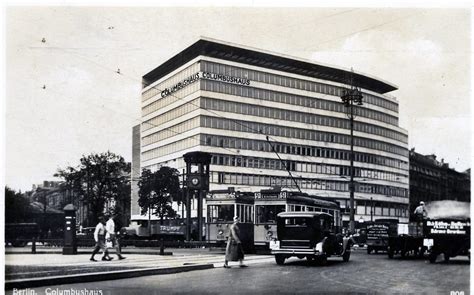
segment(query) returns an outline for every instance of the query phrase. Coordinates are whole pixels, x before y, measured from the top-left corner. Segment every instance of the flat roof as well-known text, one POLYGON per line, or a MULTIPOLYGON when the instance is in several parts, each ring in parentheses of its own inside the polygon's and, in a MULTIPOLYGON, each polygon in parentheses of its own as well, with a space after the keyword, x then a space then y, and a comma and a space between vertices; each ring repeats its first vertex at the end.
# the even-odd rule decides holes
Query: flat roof
POLYGON ((374 77, 344 69, 318 63, 312 61, 271 52, 203 37, 183 50, 159 66, 143 76, 142 83, 144 87, 148 86, 176 69, 182 65, 199 56, 206 56, 276 70, 325 80, 347 84, 350 76, 356 86, 382 94, 398 89, 395 85, 374 77))

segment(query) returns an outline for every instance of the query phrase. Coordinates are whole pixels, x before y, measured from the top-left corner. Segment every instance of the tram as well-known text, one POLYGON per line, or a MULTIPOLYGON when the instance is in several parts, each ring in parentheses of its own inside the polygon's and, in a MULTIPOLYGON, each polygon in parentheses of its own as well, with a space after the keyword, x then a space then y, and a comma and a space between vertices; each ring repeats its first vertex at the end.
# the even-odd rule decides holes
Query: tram
POLYGON ((245 251, 253 250, 253 234, 254 212, 254 193, 236 191, 229 189, 227 190, 220 190, 210 191, 207 195, 206 199, 207 213, 206 236, 209 244, 217 246, 224 246, 228 236, 230 226, 233 222, 234 216, 238 216, 240 220, 239 226, 241 234, 242 245, 245 251))
POLYGON ((342 218, 340 212, 340 207, 337 201, 326 198, 319 197, 300 192, 290 191, 283 191, 279 188, 271 190, 263 190, 255 194, 254 205, 255 209, 254 238, 254 243, 256 247, 264 246, 267 250, 271 240, 277 238, 277 214, 281 212, 322 212, 330 214, 334 220, 334 225, 337 231, 341 230, 342 222, 342 218))

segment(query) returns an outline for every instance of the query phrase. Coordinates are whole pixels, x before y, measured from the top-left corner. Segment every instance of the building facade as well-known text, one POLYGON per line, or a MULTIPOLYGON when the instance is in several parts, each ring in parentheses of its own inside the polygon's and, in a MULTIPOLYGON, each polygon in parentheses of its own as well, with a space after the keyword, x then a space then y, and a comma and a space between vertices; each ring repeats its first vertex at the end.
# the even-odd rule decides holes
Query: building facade
POLYGON ((442 159, 438 161, 436 155, 423 155, 416 152, 414 148, 409 152, 410 166, 410 212, 413 216, 413 212, 418 205, 420 201, 428 202, 432 201, 449 200, 454 200, 464 202, 470 202, 470 169, 463 172, 458 172, 454 169, 449 167, 449 164, 442 159))
POLYGON ((274 187, 296 190, 296 182, 303 192, 337 199, 346 210, 343 220, 348 222, 350 163, 350 123, 340 97, 343 90, 350 87, 348 80, 362 89, 363 105, 355 106, 354 149, 356 221, 390 217, 408 221, 408 133, 398 125, 398 101, 385 93, 398 89, 393 85, 370 76, 314 63, 314 62, 210 39, 200 39, 155 69, 143 76, 142 103, 142 122, 140 130, 140 168, 157 169, 162 165, 174 167, 181 171, 186 167, 182 155, 193 150, 212 153, 210 190, 232 187, 241 191, 257 191, 274 187))

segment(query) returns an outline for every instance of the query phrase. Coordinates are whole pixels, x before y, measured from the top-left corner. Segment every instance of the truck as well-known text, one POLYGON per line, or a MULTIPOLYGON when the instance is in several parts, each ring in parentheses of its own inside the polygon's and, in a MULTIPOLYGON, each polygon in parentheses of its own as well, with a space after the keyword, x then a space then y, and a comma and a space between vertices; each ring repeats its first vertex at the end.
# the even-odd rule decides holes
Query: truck
POLYGON ((398 224, 397 235, 389 236, 388 243, 388 254, 389 258, 393 258, 395 254, 399 254, 403 257, 412 253, 416 256, 424 257, 425 252, 428 254, 428 258, 431 263, 435 263, 439 254, 443 254, 445 261, 449 261, 451 257, 466 255, 470 260, 470 218, 457 218, 452 217, 448 218, 434 218, 426 219, 422 222, 403 224, 398 224))
POLYGON ((366 229, 366 236, 367 254, 371 254, 373 250, 376 254, 379 251, 387 251, 388 245, 389 236, 393 236, 396 235, 397 229, 398 219, 380 219, 373 222, 368 223, 366 229))
POLYGON ((443 218, 441 219, 430 219, 425 221, 423 225, 424 238, 423 243, 424 247, 426 247, 429 254, 429 259, 430 263, 435 263, 439 254, 444 254, 444 260, 448 262, 451 257, 466 255, 470 260, 470 218, 443 218))
POLYGON ((424 239, 423 231, 423 227, 422 223, 416 222, 410 223, 398 223, 395 231, 390 234, 388 238, 387 252, 390 259, 394 257, 395 255, 400 254, 402 258, 407 256, 411 254, 415 256, 423 257, 424 253, 426 250, 426 246, 423 245, 424 239))

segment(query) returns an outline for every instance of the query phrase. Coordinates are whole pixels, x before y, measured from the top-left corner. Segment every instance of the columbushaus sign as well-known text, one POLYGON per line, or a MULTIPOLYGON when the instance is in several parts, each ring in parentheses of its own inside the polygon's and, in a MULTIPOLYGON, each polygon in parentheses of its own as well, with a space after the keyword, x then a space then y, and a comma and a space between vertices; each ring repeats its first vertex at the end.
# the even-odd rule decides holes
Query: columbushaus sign
POLYGON ((241 78, 232 76, 213 73, 207 72, 198 72, 186 78, 180 82, 170 87, 164 89, 161 93, 161 97, 163 98, 191 84, 192 84, 200 79, 214 80, 219 81, 225 82, 227 83, 238 84, 246 86, 250 85, 250 80, 245 78, 241 78))

